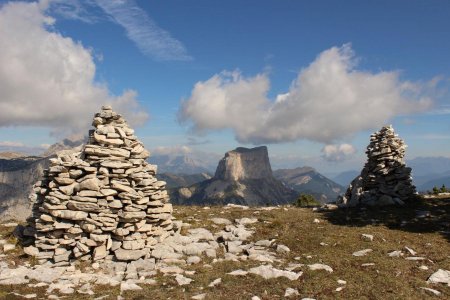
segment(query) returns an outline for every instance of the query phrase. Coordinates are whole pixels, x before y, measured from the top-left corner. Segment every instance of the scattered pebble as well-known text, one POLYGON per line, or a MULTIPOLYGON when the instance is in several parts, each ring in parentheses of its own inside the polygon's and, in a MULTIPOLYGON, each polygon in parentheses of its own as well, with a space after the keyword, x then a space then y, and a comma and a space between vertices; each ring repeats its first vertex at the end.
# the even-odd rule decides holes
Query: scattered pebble
POLYGON ((417 252, 410 248, 406 246, 404 248, 413 256, 414 256, 418 253, 417 252))
POLYGON ((14 250, 16 246, 13 244, 4 244, 3 247, 3 251, 6 252, 14 250))
POLYGON ((249 271, 249 273, 255 274, 267 279, 282 277, 286 277, 290 280, 297 280, 303 273, 304 272, 299 272, 297 273, 289 271, 277 269, 273 267, 271 266, 273 265, 260 265, 262 266, 251 268, 249 271))
POLYGON ((216 286, 222 282, 222 279, 220 278, 218 278, 216 279, 209 284, 208 287, 212 287, 216 286))
POLYGON ((437 291, 437 290, 425 287, 420 287, 420 289, 422 289, 433 294, 437 296, 440 296, 441 294, 441 292, 437 291))
POLYGON ((177 280, 178 285, 183 286, 181 285, 186 285, 190 284, 193 280, 193 279, 186 277, 180 274, 177 274, 175 277, 176 282, 177 280))
POLYGON ((283 245, 277 245, 276 251, 279 253, 284 254, 286 254, 290 252, 290 250, 287 246, 283 245))
POLYGON ((430 268, 426 267, 428 266, 422 265, 418 267, 419 269, 423 270, 427 270, 430 268))
POLYGON ((320 220, 316 218, 313 220, 313 223, 320 223, 320 220))
POLYGON ((201 300, 205 299, 206 295, 206 293, 201 293, 203 294, 199 294, 191 297, 191 299, 197 300, 201 300))
POLYGON ((291 288, 287 288, 285 292, 284 297, 298 296, 299 294, 298 290, 296 289, 291 288))
POLYGON ((399 257, 403 255, 402 251, 396 250, 395 251, 389 252, 388 255, 390 257, 399 257))
POLYGON ((352 254, 354 256, 359 257, 364 256, 373 251, 372 249, 366 249, 358 251, 357 251, 352 254))
POLYGON ((374 240, 374 236, 369 234, 362 234, 361 238, 362 240, 372 242, 374 240))
POLYGON ((308 265, 309 269, 314 271, 315 270, 324 270, 330 273, 334 272, 333 271, 333 270, 330 266, 323 264, 315 263, 317 264, 314 264, 308 265))
POLYGON ((229 225, 233 223, 229 220, 224 218, 213 218, 211 219, 210 219, 214 224, 219 225, 229 225))
POLYGON ((345 288, 343 287, 339 287, 334 290, 337 292, 339 292, 343 290, 345 288))
POLYGON ((337 283, 342 285, 346 285, 348 283, 346 281, 342 280, 337 280, 337 283))
POLYGON ((414 256, 412 257, 407 257, 404 259, 414 261, 426 260, 426 258, 424 257, 418 257, 414 256))
POLYGON ((235 270, 231 272, 227 273, 228 275, 239 276, 244 276, 248 274, 248 272, 240 269, 239 270, 235 270))
POLYGON ((360 265, 363 267, 373 266, 376 264, 374 263, 365 263, 360 265))

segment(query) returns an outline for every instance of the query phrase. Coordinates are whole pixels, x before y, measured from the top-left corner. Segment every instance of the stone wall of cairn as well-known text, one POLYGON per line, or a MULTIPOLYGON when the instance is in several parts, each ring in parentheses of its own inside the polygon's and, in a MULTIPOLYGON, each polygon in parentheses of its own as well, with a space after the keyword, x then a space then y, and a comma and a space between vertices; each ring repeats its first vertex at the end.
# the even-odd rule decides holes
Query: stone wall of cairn
POLYGON ((165 182, 155 179, 156 166, 146 163, 149 153, 135 135, 122 116, 112 111, 111 107, 105 105, 100 112, 95 115, 93 122, 95 129, 90 131, 90 140, 80 153, 62 153, 51 159, 51 167, 45 171, 44 179, 35 185, 35 193, 32 215, 28 221, 35 234, 35 246, 39 251, 37 257, 40 262, 49 261, 61 265, 68 264, 72 259, 93 260, 111 259, 122 260, 135 260, 148 255, 152 247, 172 233, 172 206, 165 188, 165 182))
POLYGON ((405 165, 404 159, 406 146, 403 140, 398 137, 391 125, 387 126, 371 135, 370 142, 366 152, 368 159, 360 175, 352 181, 344 196, 338 199, 338 204, 346 206, 366 205, 371 206, 380 206, 396 204, 401 205, 413 198, 416 193, 415 187, 412 183, 411 169, 405 165))

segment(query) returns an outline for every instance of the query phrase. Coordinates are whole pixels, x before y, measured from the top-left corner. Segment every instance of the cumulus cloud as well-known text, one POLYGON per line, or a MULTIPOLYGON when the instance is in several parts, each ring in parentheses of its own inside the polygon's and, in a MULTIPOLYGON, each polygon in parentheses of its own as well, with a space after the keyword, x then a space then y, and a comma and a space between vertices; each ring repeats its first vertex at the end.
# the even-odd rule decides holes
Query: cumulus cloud
POLYGON ((153 149, 152 154, 155 155, 182 155, 189 154, 193 152, 191 148, 187 146, 183 145, 176 145, 174 146, 160 146, 153 149))
POLYGON ((95 82, 96 67, 90 51, 80 43, 55 31, 53 25, 55 20, 46 14, 48 7, 48 1, 38 2, 12 2, 0 6, 0 127, 11 126, 37 126, 50 127, 53 132, 64 134, 86 130, 94 113, 104 104, 111 104, 116 111, 123 113, 130 123, 137 125, 142 123, 148 118, 148 114, 140 107, 136 99, 136 92, 129 90, 119 96, 115 96, 110 93, 106 85, 95 82))
POLYGON ((194 133, 203 133, 213 130, 232 129, 239 142, 256 144, 269 143, 279 143, 304 139, 330 144, 348 137, 361 130, 373 129, 381 126, 390 119, 400 114, 411 114, 428 109, 433 101, 426 95, 420 84, 400 80, 398 72, 372 72, 357 70, 357 60, 349 44, 339 47, 333 47, 323 52, 307 67, 300 71, 287 92, 279 95, 272 102, 267 95, 271 85, 267 74, 259 74, 253 77, 245 77, 239 72, 222 72, 205 81, 196 83, 189 98, 182 103, 179 113, 179 121, 189 123, 194 133))
POLYGON ((112 20, 124 28, 129 39, 133 41, 142 53, 160 60, 179 60, 183 61, 193 59, 187 53, 186 49, 180 41, 172 37, 169 32, 161 28, 132 0, 127 1, 119 0, 94 0, 96 4, 104 10, 104 12, 110 16, 112 20))
POLYGON ((326 161, 333 162, 340 162, 346 160, 356 153, 356 149, 350 144, 344 144, 336 145, 330 144, 324 146, 321 152, 322 152, 322 156, 326 161))

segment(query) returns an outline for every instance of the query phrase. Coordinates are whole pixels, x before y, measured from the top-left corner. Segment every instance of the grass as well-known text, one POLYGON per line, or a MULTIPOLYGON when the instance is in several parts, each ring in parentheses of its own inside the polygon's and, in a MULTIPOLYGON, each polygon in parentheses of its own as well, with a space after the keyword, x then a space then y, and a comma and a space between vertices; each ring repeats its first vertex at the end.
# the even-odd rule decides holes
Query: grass
MULTIPOLYGON (((263 299, 284 299, 284 293, 287 287, 299 289, 300 298, 307 297, 319 299, 419 299, 435 297, 418 288, 425 287, 437 289, 442 293, 441 299, 450 297, 450 287, 443 284, 427 284, 426 280, 431 274, 439 269, 450 270, 450 199, 428 199, 419 202, 410 207, 360 210, 356 209, 342 210, 330 212, 314 212, 310 209, 292 207, 268 211, 255 209, 244 210, 216 207, 206 210, 201 207, 175 207, 174 216, 178 219, 191 224, 192 228, 201 227, 207 228, 214 232, 219 231, 223 226, 213 224, 209 219, 213 217, 219 217, 231 219, 246 217, 257 217, 259 222, 248 226, 253 227, 255 232, 250 241, 265 239, 276 239, 277 243, 286 245, 291 249, 290 253, 278 256, 283 259, 282 263, 275 265, 279 268, 287 267, 288 263, 300 263, 305 264, 322 263, 331 266, 335 272, 311 271, 305 267, 295 270, 304 272, 300 279, 292 282, 284 278, 265 280, 261 277, 250 274, 244 277, 229 276, 225 274, 237 269, 247 269, 262 264, 254 261, 212 263, 211 259, 204 257, 200 264, 182 268, 197 273, 185 276, 195 279, 189 286, 178 286, 173 276, 156 275, 157 285, 142 286, 143 290, 126 292, 121 295, 128 299, 189 299, 194 295, 206 293, 206 299, 250 299, 254 294, 263 299), (387 253, 394 250, 404 250, 405 245, 414 249, 418 256, 427 257, 426 261, 409 261, 402 258, 389 258, 387 253), (351 253, 368 248, 374 250, 366 256, 354 257, 351 253), (361 234, 371 234, 375 237, 371 243, 361 240, 361 234), (336 292, 338 278, 347 282, 342 291, 336 292), (417 211, 429 211, 431 216, 424 218, 416 218, 417 211), (212 288, 207 285, 217 278, 222 278, 222 283, 212 288), (374 263, 374 266, 362 267, 363 263, 374 263), (418 269, 422 265, 427 265, 428 270, 418 269), (205 263, 210 264, 210 268, 203 267, 205 263), (321 223, 315 223, 313 219, 319 219, 321 223)), ((40 297, 45 298, 45 288, 29 288, 25 286, 0 286, 0 299, 19 299, 9 293, 37 293, 40 297)), ((96 297, 103 295, 109 295, 108 299, 116 299, 120 292, 118 287, 95 286, 96 297)), ((95 297, 76 294, 65 297, 65 299, 91 299, 95 297)), ((13 252, 10 256, 18 255, 13 252)))

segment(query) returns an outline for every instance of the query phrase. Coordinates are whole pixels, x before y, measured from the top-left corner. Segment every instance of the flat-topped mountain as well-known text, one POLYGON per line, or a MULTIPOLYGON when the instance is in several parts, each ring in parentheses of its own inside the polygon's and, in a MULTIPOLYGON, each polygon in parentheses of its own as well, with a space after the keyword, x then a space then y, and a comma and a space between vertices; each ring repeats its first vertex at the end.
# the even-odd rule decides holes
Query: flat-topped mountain
POLYGON ((338 184, 319 173, 314 168, 305 166, 306 167, 300 167, 293 169, 281 169, 273 172, 274 176, 286 185, 300 193, 311 194, 320 202, 324 203, 335 200, 339 195, 339 194, 344 192, 344 188, 338 184))
POLYGON ((224 157, 220 161, 214 177, 217 179, 238 181, 248 179, 259 179, 272 177, 272 171, 268 155, 267 146, 260 146, 262 147, 251 148, 251 149, 240 147, 226 153, 224 157))
POLYGON ((180 204, 223 204, 232 203, 250 205, 283 204, 290 203, 297 197, 298 193, 284 185, 273 176, 268 155, 267 147, 263 146, 250 149, 241 147, 231 151, 227 152, 219 162, 214 177, 186 188, 182 188, 177 190, 172 193, 172 202, 180 204))

